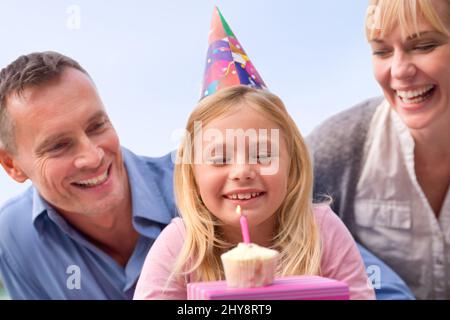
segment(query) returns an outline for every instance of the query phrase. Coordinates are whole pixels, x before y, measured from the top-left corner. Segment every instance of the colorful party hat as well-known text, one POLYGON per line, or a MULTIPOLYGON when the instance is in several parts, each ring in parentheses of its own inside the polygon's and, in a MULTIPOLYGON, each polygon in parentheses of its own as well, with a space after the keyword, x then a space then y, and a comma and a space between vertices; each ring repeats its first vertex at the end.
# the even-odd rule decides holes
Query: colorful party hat
POLYGON ((201 96, 203 98, 214 93, 221 89, 236 85, 247 85, 256 88, 265 89, 266 85, 251 62, 234 34, 217 7, 215 7, 212 19, 208 42, 209 46, 208 50, 201 96))

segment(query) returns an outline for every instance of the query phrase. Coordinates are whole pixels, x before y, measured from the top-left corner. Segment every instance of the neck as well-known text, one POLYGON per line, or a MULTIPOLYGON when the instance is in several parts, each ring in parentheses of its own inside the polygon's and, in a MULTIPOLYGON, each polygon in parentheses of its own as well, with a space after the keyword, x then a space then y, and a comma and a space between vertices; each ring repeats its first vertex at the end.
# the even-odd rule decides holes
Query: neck
POLYGON ((450 127, 447 125, 440 128, 440 131, 436 130, 417 130, 411 132, 415 141, 414 156, 414 167, 418 182, 437 218, 439 218, 448 190, 450 182, 450 151, 450 127))
POLYGON ((415 158, 420 161, 423 161, 430 164, 437 163, 443 164, 444 163, 450 163, 450 128, 447 124, 446 127, 441 130, 411 130, 411 133, 415 142, 415 158), (445 162, 447 159, 449 161, 445 162))

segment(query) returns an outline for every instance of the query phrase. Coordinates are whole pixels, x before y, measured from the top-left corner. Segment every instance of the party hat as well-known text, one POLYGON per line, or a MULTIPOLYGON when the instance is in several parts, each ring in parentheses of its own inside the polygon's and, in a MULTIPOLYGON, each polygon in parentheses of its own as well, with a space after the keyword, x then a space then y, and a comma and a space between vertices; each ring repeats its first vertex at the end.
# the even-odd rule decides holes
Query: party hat
POLYGON ((201 99, 221 89, 236 85, 246 85, 261 89, 265 89, 266 85, 253 65, 234 34, 217 7, 215 7, 211 23, 211 28, 208 41, 209 46, 207 54, 206 64, 202 88, 201 99))

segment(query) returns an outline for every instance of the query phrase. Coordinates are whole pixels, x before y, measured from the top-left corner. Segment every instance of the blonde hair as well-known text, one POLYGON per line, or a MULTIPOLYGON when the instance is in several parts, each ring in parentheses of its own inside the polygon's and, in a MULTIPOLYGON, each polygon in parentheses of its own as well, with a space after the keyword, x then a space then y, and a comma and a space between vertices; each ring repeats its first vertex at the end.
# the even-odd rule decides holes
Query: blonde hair
MULTIPOLYGON (((188 133, 192 138, 195 129, 194 121, 202 121, 203 126, 219 117, 242 108, 250 107, 261 113, 266 117, 283 128, 290 157, 290 166, 286 197, 277 212, 277 228, 272 247, 280 251, 281 258, 278 274, 283 275, 308 274, 320 274, 321 248, 320 236, 313 213, 312 194, 313 177, 311 160, 304 141, 297 127, 287 111, 283 103, 277 96, 266 91, 255 89, 245 86, 234 86, 220 91, 200 101, 197 107, 191 114, 186 127, 188 133)), ((222 266, 220 260, 220 254, 233 245, 226 242, 219 230, 220 221, 211 214, 202 201, 196 184, 191 156, 194 152, 193 145, 185 141, 181 145, 178 152, 179 162, 175 165, 174 176, 174 185, 177 204, 186 228, 186 236, 184 244, 176 263, 172 276, 176 274, 193 275, 192 281, 209 281, 220 280, 224 278, 222 266)))
POLYGON ((395 27, 399 26, 403 35, 410 35, 418 33, 418 20, 421 18, 431 24, 434 29, 450 37, 450 31, 445 27, 445 22, 450 21, 450 0, 445 0, 449 6, 447 21, 442 21, 433 5, 431 0, 371 0, 368 9, 366 19, 366 38, 370 41, 378 37, 382 37, 392 31, 395 27))

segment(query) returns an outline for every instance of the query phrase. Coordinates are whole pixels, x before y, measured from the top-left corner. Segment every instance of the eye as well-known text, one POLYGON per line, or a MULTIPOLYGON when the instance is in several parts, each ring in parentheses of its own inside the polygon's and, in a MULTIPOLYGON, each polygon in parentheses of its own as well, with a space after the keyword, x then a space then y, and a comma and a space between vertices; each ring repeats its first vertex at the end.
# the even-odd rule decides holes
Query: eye
POLYGON ((102 120, 104 121, 94 123, 94 124, 89 127, 87 131, 91 133, 96 133, 94 132, 100 131, 105 127, 108 121, 106 120, 102 120))
POLYGON ((258 160, 258 164, 259 163, 263 165, 268 165, 270 164, 272 159, 271 155, 267 154, 261 154, 257 156, 258 160))
POLYGON ((437 45, 433 43, 430 43, 426 44, 420 44, 413 47, 413 50, 421 52, 427 52, 431 51, 437 47, 437 45))
POLYGON ((58 152, 63 150, 69 146, 69 143, 67 142, 60 142, 55 144, 48 149, 48 153, 49 152, 53 153, 58 152))
POLYGON ((219 155, 212 157, 206 160, 206 163, 210 165, 220 166, 223 165, 229 164, 231 160, 228 158, 224 156, 217 156, 219 155))
POLYGON ((251 164, 255 164, 257 163, 263 165, 268 165, 271 163, 272 159, 271 155, 269 154, 258 154, 260 155, 255 155, 251 156, 250 161, 251 164))
POLYGON ((372 55, 373 53, 373 56, 381 57, 385 57, 390 54, 390 51, 386 49, 381 49, 383 50, 373 50, 372 55))

